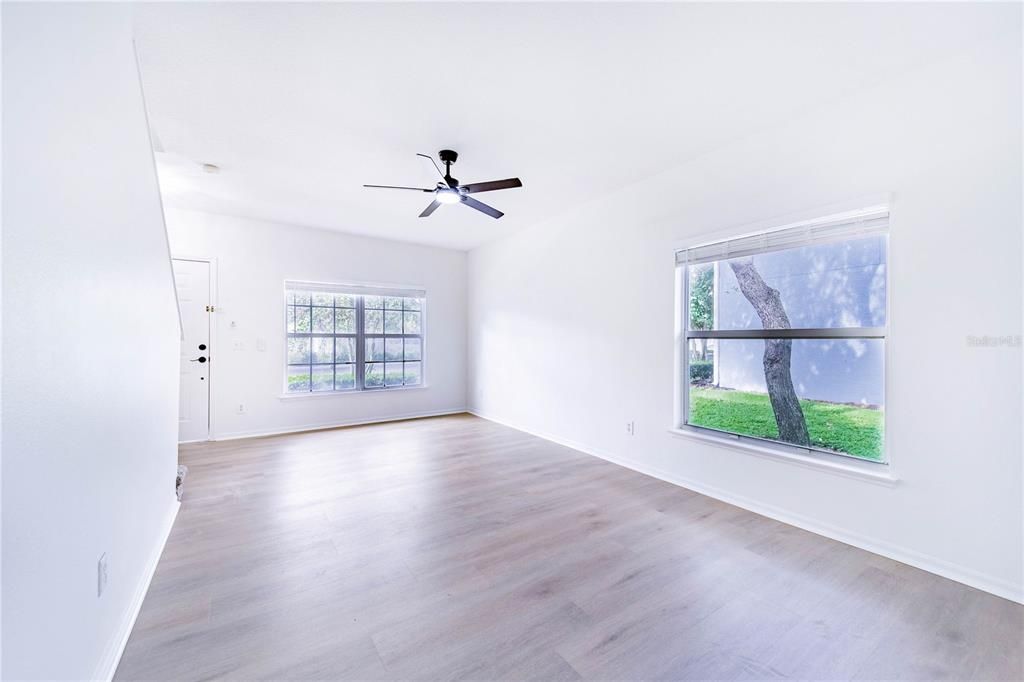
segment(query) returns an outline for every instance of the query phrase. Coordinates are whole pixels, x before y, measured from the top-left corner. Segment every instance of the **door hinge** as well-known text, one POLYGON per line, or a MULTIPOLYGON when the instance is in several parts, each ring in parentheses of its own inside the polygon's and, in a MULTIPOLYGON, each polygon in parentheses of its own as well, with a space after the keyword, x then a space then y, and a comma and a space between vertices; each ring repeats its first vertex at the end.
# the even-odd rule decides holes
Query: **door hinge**
POLYGON ((207 305, 206 308, 206 312, 210 313, 215 312, 215 307, 212 305, 207 305))

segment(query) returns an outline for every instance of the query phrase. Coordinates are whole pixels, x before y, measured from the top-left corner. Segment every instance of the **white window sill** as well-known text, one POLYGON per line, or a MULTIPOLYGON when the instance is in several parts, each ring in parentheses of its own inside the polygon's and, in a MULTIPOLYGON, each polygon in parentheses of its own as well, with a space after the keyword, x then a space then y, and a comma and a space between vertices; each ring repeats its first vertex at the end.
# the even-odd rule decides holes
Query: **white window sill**
POLYGON ((397 386, 385 388, 378 388, 359 390, 291 393, 282 394, 278 396, 280 400, 287 401, 294 400, 317 399, 331 397, 376 394, 383 394, 396 392, 415 391, 422 390, 430 387, 426 384, 411 386, 397 386))
POLYGON ((843 476, 888 486, 895 486, 899 480, 893 473, 889 465, 838 456, 804 454, 781 447, 776 448, 768 444, 763 444, 723 434, 719 435, 688 427, 669 428, 669 432, 675 436, 723 447, 743 453, 784 462, 843 476))

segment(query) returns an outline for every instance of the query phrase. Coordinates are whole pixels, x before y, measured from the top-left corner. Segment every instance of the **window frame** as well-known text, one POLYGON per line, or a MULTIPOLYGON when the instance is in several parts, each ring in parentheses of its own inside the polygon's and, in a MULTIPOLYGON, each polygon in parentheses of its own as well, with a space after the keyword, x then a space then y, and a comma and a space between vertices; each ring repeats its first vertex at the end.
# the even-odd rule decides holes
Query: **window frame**
MULTIPOLYGON (((284 330, 283 375, 282 397, 287 399, 334 395, 341 395, 388 390, 410 390, 426 388, 426 344, 427 294, 423 288, 348 284, 331 284, 286 280, 284 286, 283 322, 284 330), (309 306, 311 312, 310 331, 306 333, 289 331, 289 311, 296 305, 289 302, 289 295, 298 292, 307 293, 314 297, 317 293, 352 296, 355 300, 355 308, 337 307, 336 299, 332 302, 334 332, 313 332, 312 309, 317 307, 311 298, 309 306), (365 298, 375 296, 386 298, 403 298, 403 327, 401 334, 385 333, 383 314, 381 333, 367 332, 365 325, 365 298), (381 386, 366 386, 366 340, 378 338, 384 341, 386 355, 386 339, 403 339, 403 359, 389 363, 384 359, 378 362, 385 367, 381 386), (304 364, 310 368, 310 382, 308 390, 289 391, 289 368, 301 366, 289 362, 289 340, 295 338, 310 339, 310 362, 304 364), (420 347, 419 359, 407 362, 418 362, 420 367, 419 380, 416 384, 404 384, 405 357, 405 339, 418 339, 420 347), (333 339, 332 363, 313 363, 313 341, 316 337, 333 339), (406 333, 404 327, 406 311, 404 299, 418 300, 420 321, 418 333, 406 333), (313 390, 313 368, 319 365, 330 366, 332 370, 332 388, 328 390, 313 390), (355 359, 351 362, 337 362, 337 339, 353 339, 355 346, 355 359), (338 310, 355 310, 355 331, 338 333, 336 327, 338 310), (353 367, 354 385, 350 388, 337 388, 337 367, 347 365, 353 367), (403 368, 403 384, 386 385, 386 364, 401 364, 403 368)), ((389 310, 384 306, 382 313, 389 310)))
MULTIPOLYGON (((887 202, 850 210, 834 206, 829 213, 824 211, 806 213, 798 219, 781 224, 778 220, 717 233, 674 245, 676 307, 675 398, 674 423, 669 430, 675 435, 692 436, 702 441, 717 443, 756 454, 777 457, 817 467, 822 465, 834 471, 885 483, 894 483, 896 479, 890 443, 888 396, 890 392, 890 361, 892 352, 891 261, 888 256, 890 248, 892 215, 887 202), (813 446, 806 447, 772 439, 736 433, 689 423, 690 398, 689 357, 690 340, 699 338, 710 339, 877 339, 883 342, 882 394, 885 411, 881 460, 873 460, 855 455, 813 446), (886 237, 885 300, 885 325, 876 327, 797 328, 784 329, 690 330, 690 263, 679 263, 679 254, 689 249, 728 241, 844 219, 852 221, 861 215, 874 215, 883 212, 887 218, 888 226, 882 233, 886 237)), ((798 248, 824 242, 809 239, 794 242, 788 248, 798 248)), ((831 241, 840 242, 858 238, 855 234, 849 234, 831 241)), ((729 254, 706 262, 720 263, 729 260, 729 254)))

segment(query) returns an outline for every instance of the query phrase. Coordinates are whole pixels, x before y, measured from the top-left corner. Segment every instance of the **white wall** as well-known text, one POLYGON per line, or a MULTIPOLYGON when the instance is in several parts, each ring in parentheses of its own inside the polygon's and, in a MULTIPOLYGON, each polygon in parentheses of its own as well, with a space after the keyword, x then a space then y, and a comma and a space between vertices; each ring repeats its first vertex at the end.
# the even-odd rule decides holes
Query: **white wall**
POLYGON ((873 86, 773 130, 761 132, 502 241, 472 251, 469 258, 470 408, 479 414, 568 443, 717 496, 1019 600, 1022 596, 1021 348, 971 348, 967 335, 1021 335, 1021 71, 1020 6, 1007 5, 1006 31, 965 53, 873 86), (674 288, 673 245, 690 237, 882 192, 893 192, 891 240, 891 372, 886 406, 892 461, 900 482, 890 487, 669 434, 673 421, 674 288), (626 435, 626 421, 637 421, 637 436, 626 435))
MULTIPOLYGON (((2 478, 3 446, 3 409, 2 390, 0 390, 0 678, 2 678, 3 664, 3 592, 2 588, 3 582, 3 531, 2 478)), ((0 301, 2 301, 2 279, 3 265, 2 250, 3 176, 2 163, 0 163, 0 301)), ((3 320, 0 314, 0 377, 2 377, 3 320)), ((0 131, 2 131, 3 110, 2 101, 2 77, 0 77, 0 131)), ((0 8, 0 43, 2 43, 3 17, 3 12, 0 8)), ((0 159, 3 159, 3 135, 0 133, 0 159)), ((2 50, 0 48, 0 76, 2 76, 3 63, 2 50)))
POLYGON ((218 296, 214 339, 211 343, 214 439, 459 411, 465 408, 466 370, 466 252, 355 236, 328 231, 185 210, 167 209, 168 229, 174 255, 216 259, 218 296), (427 292, 425 342, 426 387, 419 388, 282 398, 284 350, 284 280, 387 283, 423 286, 427 292), (266 340, 266 351, 257 351, 257 338, 266 340), (245 404, 246 413, 238 414, 238 404, 245 404))
POLYGON ((126 7, 116 5, 3 4, 3 346, 3 678, 81 679, 110 674, 178 504, 175 499, 178 328, 169 259, 126 7), (109 558, 109 585, 97 598, 97 561, 103 552, 109 558))

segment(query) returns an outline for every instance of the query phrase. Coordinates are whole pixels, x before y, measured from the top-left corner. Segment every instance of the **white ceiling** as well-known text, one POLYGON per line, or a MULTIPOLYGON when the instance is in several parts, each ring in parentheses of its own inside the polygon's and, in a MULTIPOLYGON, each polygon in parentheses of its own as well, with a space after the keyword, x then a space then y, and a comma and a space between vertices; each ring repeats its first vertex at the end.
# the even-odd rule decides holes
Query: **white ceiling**
POLYGON ((137 45, 152 126, 159 146, 158 166, 166 204, 401 240, 467 249, 542 220, 620 185, 638 180, 892 74, 934 60, 997 29, 998 13, 983 5, 701 4, 158 4, 137 7, 137 45), (433 153, 451 147, 461 154, 452 174, 464 182, 520 176, 525 188, 476 196, 508 214, 498 221, 462 206, 443 206, 427 220, 416 217, 430 199, 423 193, 362 189, 363 183, 433 186, 437 176, 415 152, 433 153), (219 175, 201 172, 203 161, 221 166, 219 175))

